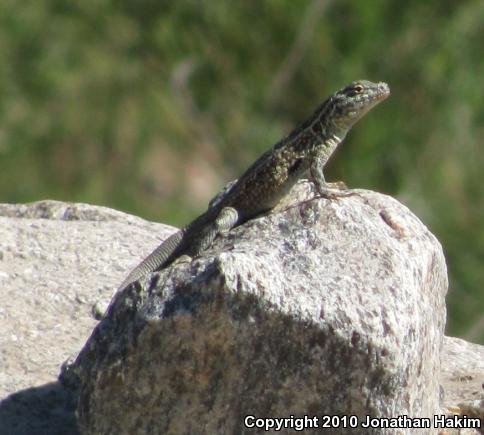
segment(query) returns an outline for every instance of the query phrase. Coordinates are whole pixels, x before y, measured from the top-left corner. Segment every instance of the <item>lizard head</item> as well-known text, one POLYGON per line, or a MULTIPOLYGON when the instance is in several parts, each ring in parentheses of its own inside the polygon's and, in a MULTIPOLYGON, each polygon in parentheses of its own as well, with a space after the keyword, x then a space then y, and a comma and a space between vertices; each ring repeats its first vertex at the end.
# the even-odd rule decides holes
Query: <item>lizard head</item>
POLYGON ((331 98, 328 106, 330 118, 338 136, 343 137, 352 126, 373 107, 388 97, 390 93, 389 86, 383 82, 375 83, 364 80, 359 80, 352 83, 335 93, 331 98))

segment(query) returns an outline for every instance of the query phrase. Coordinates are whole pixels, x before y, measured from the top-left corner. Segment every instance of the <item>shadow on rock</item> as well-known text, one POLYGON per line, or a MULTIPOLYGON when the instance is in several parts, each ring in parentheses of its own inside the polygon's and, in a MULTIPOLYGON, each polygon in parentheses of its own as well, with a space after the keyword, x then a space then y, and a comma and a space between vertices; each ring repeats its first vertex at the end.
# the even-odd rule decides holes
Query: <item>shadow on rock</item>
POLYGON ((8 396, 0 402, 0 434, 19 435, 78 435, 77 420, 75 415, 76 401, 76 393, 72 390, 66 389, 58 381, 47 384, 19 391, 8 396))

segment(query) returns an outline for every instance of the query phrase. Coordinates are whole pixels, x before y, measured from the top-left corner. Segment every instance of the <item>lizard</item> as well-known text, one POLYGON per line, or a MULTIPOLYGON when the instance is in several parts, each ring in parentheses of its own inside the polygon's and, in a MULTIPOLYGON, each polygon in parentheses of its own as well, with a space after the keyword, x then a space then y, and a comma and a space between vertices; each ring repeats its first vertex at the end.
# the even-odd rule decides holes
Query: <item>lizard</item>
POLYGON ((217 235, 222 235, 231 229, 255 217, 272 209, 289 191, 300 178, 308 178, 313 184, 317 193, 322 197, 331 199, 352 194, 345 190, 338 190, 325 181, 323 170, 328 160, 354 124, 376 105, 388 97, 390 93, 389 86, 383 82, 375 83, 365 80, 359 80, 352 83, 336 92, 322 103, 308 119, 263 154, 244 172, 240 178, 231 183, 211 201, 206 212, 169 237, 156 248, 137 266, 131 271, 119 288, 123 288, 151 273, 166 267, 179 257, 186 255, 192 257, 198 255, 209 247, 217 235))

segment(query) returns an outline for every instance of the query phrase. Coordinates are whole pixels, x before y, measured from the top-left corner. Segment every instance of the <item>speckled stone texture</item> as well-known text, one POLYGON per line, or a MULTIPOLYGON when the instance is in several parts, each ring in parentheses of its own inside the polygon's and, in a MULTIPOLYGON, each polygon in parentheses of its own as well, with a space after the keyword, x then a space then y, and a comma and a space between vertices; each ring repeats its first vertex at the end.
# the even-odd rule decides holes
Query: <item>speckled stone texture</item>
POLYGON ((108 208, 90 205, 46 200, 29 204, 0 204, 0 435, 78 435, 75 412, 76 396, 57 382, 60 364, 72 354, 77 354, 97 323, 91 314, 93 303, 107 304, 129 268, 134 266, 139 258, 148 253, 159 241, 173 232, 173 228, 151 222, 108 208))
MULTIPOLYGON (((439 412, 439 358, 446 315, 444 300, 447 289, 446 265, 440 244, 424 225, 406 208, 390 197, 366 191, 340 200, 311 200, 307 183, 300 183, 288 199, 275 212, 247 223, 220 239, 202 256, 191 261, 183 259, 171 267, 119 292, 113 300, 106 317, 95 330, 65 378, 80 377, 79 423, 82 434, 228 434, 261 433, 244 427, 244 416, 275 417, 336 415, 431 417, 439 412)), ((395 429, 360 429, 351 433, 395 434, 395 429)), ((341 428, 330 430, 334 434, 350 432, 341 428)), ((397 433, 412 434, 414 429, 402 429, 397 433)), ((283 429, 282 434, 295 432, 283 429)))

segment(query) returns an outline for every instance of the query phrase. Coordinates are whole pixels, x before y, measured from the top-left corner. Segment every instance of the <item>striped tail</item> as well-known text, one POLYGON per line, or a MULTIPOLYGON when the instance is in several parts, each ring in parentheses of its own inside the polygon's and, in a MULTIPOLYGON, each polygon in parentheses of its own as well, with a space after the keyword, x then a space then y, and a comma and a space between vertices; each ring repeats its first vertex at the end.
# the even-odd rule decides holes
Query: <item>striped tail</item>
POLYGON ((173 253, 179 248, 184 236, 184 231, 180 230, 168 238, 155 249, 139 264, 133 269, 122 283, 119 288, 123 288, 135 281, 140 279, 147 275, 168 265, 172 258, 173 253))

